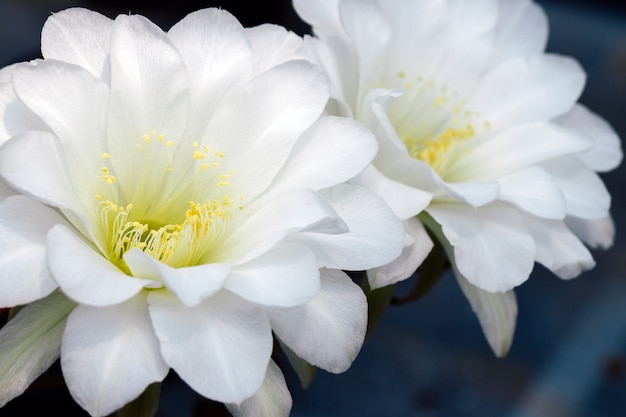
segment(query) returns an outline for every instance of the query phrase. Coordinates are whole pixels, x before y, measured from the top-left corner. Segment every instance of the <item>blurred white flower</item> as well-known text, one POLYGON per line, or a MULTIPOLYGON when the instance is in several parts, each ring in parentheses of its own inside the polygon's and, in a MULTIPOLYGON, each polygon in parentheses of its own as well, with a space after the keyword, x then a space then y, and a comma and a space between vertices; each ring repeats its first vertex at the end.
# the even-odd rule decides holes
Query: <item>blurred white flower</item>
POLYGON ((149 384, 162 380, 171 368, 199 394, 227 404, 236 416, 288 415, 292 402, 280 369, 271 361, 272 332, 299 357, 332 373, 346 370, 360 349, 366 328, 367 308, 362 290, 340 269, 359 270, 384 265, 400 254, 405 236, 400 223, 381 198, 359 186, 341 184, 361 172, 378 152, 374 136, 353 120, 321 116, 329 96, 328 78, 314 64, 293 59, 302 39, 280 27, 265 25, 246 30, 227 12, 212 8, 190 14, 166 33, 141 16, 120 15, 114 20, 84 9, 70 9, 50 16, 42 31, 43 60, 11 66, 0 72, 0 173, 3 179, 0 209, 0 306, 30 304, 0 332, 0 345, 26 348, 0 351, 0 403, 4 403, 18 394, 60 354, 64 377, 74 399, 94 417, 109 414, 140 395, 149 384), (43 346, 23 335, 46 333, 43 346))
POLYGON ((613 242, 613 227, 609 214, 610 196, 596 173, 611 170, 620 163, 622 155, 618 137, 607 123, 576 102, 585 84, 585 73, 573 59, 544 52, 548 31, 546 16, 538 6, 527 0, 462 0, 458 1, 374 0, 293 0, 299 15, 313 27, 315 37, 307 40, 315 57, 326 69, 331 79, 333 100, 328 108, 331 113, 354 117, 373 131, 379 142, 379 151, 372 165, 359 180, 383 196, 406 226, 408 243, 401 257, 387 266, 370 271, 369 277, 372 288, 388 285, 409 276, 423 260, 433 245, 415 216, 419 215, 447 249, 461 287, 478 315, 492 347, 497 354, 505 354, 511 342, 517 309, 512 289, 527 279, 537 261, 563 279, 572 278, 595 265, 585 245, 607 247, 613 242))

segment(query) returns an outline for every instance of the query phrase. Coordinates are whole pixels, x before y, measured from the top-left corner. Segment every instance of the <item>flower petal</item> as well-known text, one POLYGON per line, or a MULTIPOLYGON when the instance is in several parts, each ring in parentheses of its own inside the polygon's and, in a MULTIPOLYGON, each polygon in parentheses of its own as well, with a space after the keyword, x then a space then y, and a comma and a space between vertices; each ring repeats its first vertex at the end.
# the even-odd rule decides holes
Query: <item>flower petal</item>
POLYGON ((293 234, 304 231, 309 231, 334 234, 347 232, 348 227, 331 206, 316 192, 305 189, 290 189, 268 199, 259 199, 246 206, 245 211, 251 213, 221 244, 220 248, 214 255, 220 262, 243 263, 256 257, 273 247, 276 243, 293 234))
POLYGON ((594 267, 595 263, 589 251, 581 242, 567 227, 562 221, 546 220, 527 215, 525 218, 526 226, 533 237, 537 246, 536 261, 542 264, 562 279, 568 279, 576 277, 581 273, 594 267))
POLYGON ((477 181, 489 179, 500 178, 541 162, 566 155, 585 151, 591 147, 589 140, 562 127, 555 124, 533 123, 520 125, 505 131, 477 145, 471 152, 455 162, 454 166, 449 169, 446 175, 446 181, 477 181))
POLYGON ((72 186, 66 173, 66 167, 60 143, 53 134, 46 132, 28 132, 10 139, 0 147, 0 174, 11 187, 50 205, 61 208, 75 209, 78 205, 72 186))
POLYGON ((409 186, 385 176, 372 165, 370 165, 357 177, 352 182, 363 186, 375 193, 381 196, 394 212, 399 219, 405 220, 417 215, 428 206, 432 199, 432 195, 425 191, 409 186))
POLYGON ((496 131, 522 123, 535 122, 544 122, 569 111, 582 92, 585 81, 585 73, 576 61, 568 57, 544 54, 513 58, 489 71, 476 86, 475 93, 467 100, 466 108, 477 110, 490 121, 492 128, 496 131))
POLYGON ((405 233, 400 221, 380 197, 361 187, 345 184, 341 184, 321 192, 348 227, 347 233, 331 234, 318 233, 314 230, 301 232, 291 237, 290 241, 301 243, 315 252, 319 267, 323 267, 350 270, 363 270, 384 265, 399 256, 403 249, 405 233))
POLYGON ((361 172, 371 161, 375 156, 377 149, 376 141, 372 134, 360 124, 353 120, 335 117, 322 117, 314 126, 302 135, 285 165, 274 180, 271 190, 275 192, 290 188, 309 188, 315 190, 326 188, 351 179, 361 172))
POLYGON ((297 51, 302 45, 303 41, 301 37, 279 25, 271 24, 263 24, 258 26, 250 28, 246 28, 246 34, 250 42, 254 56, 255 66, 255 72, 260 73, 272 67, 283 63, 293 59, 298 55, 297 51))
POLYGON ((524 282, 529 276, 533 268, 536 250, 534 242, 517 210, 505 204, 494 203, 477 209, 460 204, 448 203, 433 204, 426 210, 442 228, 443 233, 454 250, 454 259, 461 274, 474 285, 488 292, 505 292, 524 282))
POLYGON ((395 283, 410 277, 417 269, 428 255, 433 247, 433 243, 422 224, 417 218, 413 217, 404 221, 403 223, 406 233, 405 246, 401 255, 390 263, 381 267, 368 270, 367 273, 369 285, 372 290, 384 287, 395 283))
POLYGON ((205 397, 225 403, 240 403, 258 391, 264 380, 272 349, 272 337, 268 319, 263 311, 249 303, 225 291, 219 292, 199 305, 189 308, 184 306, 173 296, 164 291, 152 291, 149 295, 150 313, 157 336, 161 343, 161 352, 166 361, 188 385, 205 397))
POLYGON ((159 343, 152 329, 145 296, 137 296, 115 306, 103 307, 91 307, 80 304, 69 316, 62 342, 61 355, 61 362, 64 378, 69 390, 76 402, 93 416, 101 416, 108 415, 139 396, 149 384, 163 380, 169 369, 161 357, 159 349, 159 343))
POLYGON ((516 56, 524 55, 539 54, 543 52, 546 46, 548 37, 548 20, 542 8, 529 0, 520 0, 516 1, 498 1, 498 19, 496 31, 496 43, 493 48, 493 54, 489 66, 494 66, 516 56))
POLYGON ((609 249, 613 244, 615 233, 615 227, 611 216, 607 216, 599 219, 583 219, 572 217, 567 217, 565 221, 568 227, 581 239, 587 244, 593 248, 609 249))
POLYGON ((611 126, 606 121, 590 111, 582 105, 578 104, 568 113, 564 116, 557 119, 558 123, 578 133, 583 135, 593 143, 593 146, 588 150, 579 154, 580 159, 589 167, 595 171, 600 172, 607 172, 617 167, 620 163, 623 157, 620 140, 617 134, 611 126))
POLYGON ((186 134, 197 140, 205 129, 209 118, 205 115, 212 115, 221 101, 230 89, 249 80, 253 63, 251 48, 244 29, 234 16, 224 10, 213 8, 192 12, 174 25, 168 32, 168 36, 181 54, 186 66, 190 84, 194 87, 190 91, 190 111, 196 113, 189 116, 186 134))
POLYGON ((611 197, 600 177, 575 157, 561 158, 542 163, 542 166, 554 179, 560 188, 565 198, 567 214, 571 216, 590 219, 607 217, 610 205, 611 197))
POLYGON ((26 304, 44 297, 50 293, 58 286, 47 267, 47 245, 46 234, 55 224, 68 224, 57 212, 26 196, 16 195, 5 199, 0 205, 0 251, 3 255, 0 259, 0 306, 9 307, 26 304))
POLYGON ((259 390, 251 397, 247 399, 240 404, 225 404, 233 417, 288 417, 292 406, 292 399, 283 375, 281 371, 274 361, 270 360, 263 383, 259 390))
POLYGON ((224 287, 241 297, 258 304, 279 307, 293 307, 304 304, 314 297, 320 288, 319 273, 316 259, 309 249, 304 246, 289 244, 280 244, 256 258, 233 268, 224 283, 224 287))
POLYGON ((133 297, 145 286, 152 284, 152 281, 127 276, 67 227, 58 224, 48 232, 48 264, 55 279, 64 293, 79 303, 97 307, 117 304, 133 297))
MULTIPOLYGON (((18 99, 9 77, 7 81, 0 83, 0 114, 4 115, 0 119, 0 145, 11 137, 29 130, 45 131, 49 130, 45 123, 18 99)), ((13 70, 18 67, 32 65, 29 63, 18 63, 0 70, 0 76, 5 73, 12 74, 13 70)))
POLYGON ((542 169, 536 166, 532 166, 500 179, 499 178, 500 190, 499 199, 510 202, 525 211, 544 218, 557 219, 564 219, 566 212, 566 206, 564 197, 560 189, 554 180, 542 169))
POLYGON ((300 357, 310 363, 332 373, 344 372, 351 364, 360 350, 365 334, 367 318, 367 301, 362 291, 343 271, 322 269, 321 274, 321 289, 316 297, 303 306, 289 309, 274 309, 268 311, 274 332, 282 341, 300 357))
POLYGON ((515 294, 512 290, 502 293, 495 293, 486 291, 481 288, 474 285, 463 277, 456 269, 455 275, 460 286, 465 296, 468 300, 473 310, 476 314, 489 344, 496 356, 503 357, 507 354, 512 344, 515 329, 517 313, 518 309, 515 294))
POLYGON ((110 43, 112 20, 96 12, 80 8, 71 8, 52 14, 46 21, 42 30, 41 50, 45 59, 62 61, 80 66, 88 70, 95 76, 105 80, 109 79, 109 69, 107 59, 110 43))
POLYGON ((220 289, 230 270, 230 264, 213 263, 179 268, 173 268, 155 259, 138 249, 132 249, 124 255, 124 259, 131 271, 134 277, 148 279, 161 282, 166 286, 168 290, 175 294, 185 306, 190 307, 197 305, 220 289))
POLYGON ((62 337, 67 317, 76 304, 68 299, 60 292, 56 292, 43 299, 30 303, 20 310, 18 314, 0 329, 0 383, 0 408, 9 401, 23 393, 33 381, 52 365, 59 358, 62 337))
POLYGON ((254 78, 238 90, 234 90, 222 101, 208 124, 204 137, 211 148, 220 150, 226 156, 219 164, 226 172, 234 169, 239 177, 246 178, 245 188, 241 190, 247 200, 251 200, 266 189, 285 162, 298 138, 307 129, 319 118, 328 99, 328 80, 318 67, 306 61, 290 61, 270 69, 254 78))

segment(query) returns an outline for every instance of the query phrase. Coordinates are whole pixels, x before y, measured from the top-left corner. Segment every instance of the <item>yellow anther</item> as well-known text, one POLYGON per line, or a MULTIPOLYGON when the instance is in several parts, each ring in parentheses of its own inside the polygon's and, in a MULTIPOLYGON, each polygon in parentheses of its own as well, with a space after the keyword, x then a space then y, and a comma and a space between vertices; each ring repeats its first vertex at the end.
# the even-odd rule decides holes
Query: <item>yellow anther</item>
POLYGON ((107 159, 111 158, 111 155, 109 153, 103 152, 101 155, 101 156, 103 159, 107 159))
POLYGON ((166 142, 166 146, 169 147, 171 147, 173 145, 173 141, 170 140, 166 142))
POLYGON ((399 78, 403 78, 407 75, 402 71, 399 71, 398 70, 397 75, 399 78))

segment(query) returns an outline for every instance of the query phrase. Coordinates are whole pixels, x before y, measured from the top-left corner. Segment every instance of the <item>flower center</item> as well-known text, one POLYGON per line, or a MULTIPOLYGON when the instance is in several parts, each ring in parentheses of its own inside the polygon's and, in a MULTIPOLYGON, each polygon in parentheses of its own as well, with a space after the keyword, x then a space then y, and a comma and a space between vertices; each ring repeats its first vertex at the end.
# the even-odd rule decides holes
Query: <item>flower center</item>
POLYGON ((204 263, 211 254, 235 212, 244 208, 243 195, 239 196, 237 204, 232 197, 231 177, 235 174, 234 170, 224 172, 221 166, 224 154, 196 142, 178 147, 171 140, 167 140, 153 131, 150 135, 144 135, 141 142, 128 151, 123 159, 116 164, 115 154, 104 152, 101 156, 105 166, 101 166, 95 204, 100 235, 100 247, 110 261, 127 274, 131 273, 123 258, 124 254, 132 249, 139 249, 159 261, 176 268, 204 263))
POLYGON ((407 75, 399 70, 390 87, 402 89, 405 93, 395 101, 388 114, 400 138, 406 147, 409 155, 428 164, 445 179, 447 172, 457 159, 471 152, 477 136, 481 133, 490 131, 491 127, 488 121, 480 122, 480 115, 476 112, 468 110, 457 92, 451 91, 445 86, 438 86, 435 81, 418 76, 412 81, 407 81, 407 75))

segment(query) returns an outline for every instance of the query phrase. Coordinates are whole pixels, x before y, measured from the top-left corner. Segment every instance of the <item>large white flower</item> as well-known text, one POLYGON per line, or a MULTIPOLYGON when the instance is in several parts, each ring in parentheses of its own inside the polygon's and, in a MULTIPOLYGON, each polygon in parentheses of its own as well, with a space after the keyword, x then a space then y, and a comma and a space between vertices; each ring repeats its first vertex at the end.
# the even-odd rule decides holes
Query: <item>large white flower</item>
POLYGON ((573 59, 544 52, 548 31, 546 17, 540 8, 528 0, 461 0, 457 1, 401 0, 294 0, 295 9, 313 28, 316 37, 310 43, 316 57, 331 76, 334 100, 328 110, 358 119, 375 133, 381 147, 372 165, 359 180, 381 194, 405 223, 408 239, 404 254, 390 265, 370 271, 372 287, 388 285, 409 276, 429 252, 432 244, 415 216, 419 214, 448 251, 461 287, 477 312, 493 349, 502 355, 510 344, 516 313, 515 297, 511 290, 526 280, 537 261, 562 278, 572 278, 595 264, 582 241, 592 246, 609 247, 614 232, 609 214, 610 196, 596 173, 613 169, 622 160, 619 139, 607 123, 576 102, 585 84, 585 73, 573 59))
POLYGON ((149 384, 162 380, 170 368, 201 395, 226 403, 237 416, 287 415, 292 403, 280 370, 271 360, 272 332, 301 359, 331 372, 342 372, 351 364, 363 341, 368 311, 363 293, 341 269, 360 270, 386 264, 400 254, 405 236, 400 223, 381 198, 359 186, 341 184, 361 172, 378 152, 372 134, 353 120, 321 116, 329 96, 328 79, 316 65, 293 58, 302 39, 277 26, 265 25, 245 30, 229 13, 213 8, 190 14, 166 33, 143 17, 122 15, 113 20, 86 9, 72 9, 52 15, 44 26, 41 43, 44 59, 5 68, 0 77, 0 171, 3 181, 0 215, 0 306, 29 305, 0 333, 0 403, 17 395, 60 354, 64 377, 74 399, 93 416, 107 415, 140 395, 149 384), (31 340, 18 339, 23 334, 34 335, 31 340))

